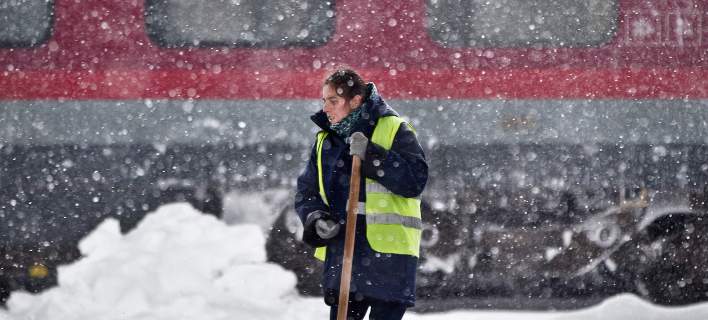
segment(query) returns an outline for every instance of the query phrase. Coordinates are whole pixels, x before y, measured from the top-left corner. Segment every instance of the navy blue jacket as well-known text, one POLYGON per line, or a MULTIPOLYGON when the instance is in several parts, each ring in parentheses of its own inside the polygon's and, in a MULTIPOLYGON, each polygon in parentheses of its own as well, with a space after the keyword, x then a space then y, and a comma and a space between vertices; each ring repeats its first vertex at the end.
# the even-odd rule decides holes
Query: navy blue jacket
MULTIPOLYGON (((333 239, 328 246, 322 283, 325 293, 326 302, 331 305, 337 303, 337 297, 340 281, 346 217, 346 202, 348 197, 352 158, 349 154, 349 147, 344 138, 339 136, 329 128, 329 122, 324 111, 319 111, 311 118, 321 129, 330 132, 322 146, 322 153, 324 185, 329 206, 324 203, 319 195, 316 148, 313 146, 309 162, 297 182, 297 193, 295 201, 295 208, 302 222, 306 220, 307 215, 316 210, 331 212, 342 224, 339 234, 333 239)), ((415 300, 415 278, 417 266, 417 257, 393 254, 383 254, 373 251, 366 240, 366 224, 364 215, 358 215, 357 220, 350 299, 358 299, 365 297, 400 303, 413 307, 415 300)), ((428 176, 428 169, 424 154, 414 132, 403 123, 396 134, 391 150, 386 150, 370 141, 367 148, 365 159, 362 163, 362 177, 360 195, 360 201, 365 201, 365 177, 376 180, 391 191, 405 197, 418 197, 423 190, 428 176)), ((398 115, 379 95, 373 83, 368 83, 367 88, 367 97, 363 100, 361 120, 354 125, 352 132, 360 131, 366 135, 370 140, 378 117, 398 115)))

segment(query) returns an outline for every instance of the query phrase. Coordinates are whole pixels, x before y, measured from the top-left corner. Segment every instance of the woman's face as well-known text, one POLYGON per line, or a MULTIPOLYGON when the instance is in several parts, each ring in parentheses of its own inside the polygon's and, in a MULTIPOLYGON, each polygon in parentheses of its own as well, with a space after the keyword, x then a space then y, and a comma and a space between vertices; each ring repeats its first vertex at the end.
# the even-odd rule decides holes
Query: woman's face
POLYGON ((350 100, 347 100, 338 93, 332 85, 324 85, 322 91, 323 111, 326 113, 330 123, 334 124, 338 123, 345 118, 348 114, 359 106, 361 102, 361 96, 358 95, 350 100))

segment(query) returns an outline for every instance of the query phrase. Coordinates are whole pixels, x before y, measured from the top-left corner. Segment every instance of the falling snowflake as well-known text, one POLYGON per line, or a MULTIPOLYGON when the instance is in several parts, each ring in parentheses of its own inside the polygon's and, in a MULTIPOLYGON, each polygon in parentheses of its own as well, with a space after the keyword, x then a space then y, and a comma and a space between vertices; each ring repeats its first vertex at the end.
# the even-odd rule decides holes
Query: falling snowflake
POLYGON ((654 27, 648 19, 642 18, 632 23, 632 35, 637 38, 644 38, 649 36, 655 33, 656 31, 654 27))

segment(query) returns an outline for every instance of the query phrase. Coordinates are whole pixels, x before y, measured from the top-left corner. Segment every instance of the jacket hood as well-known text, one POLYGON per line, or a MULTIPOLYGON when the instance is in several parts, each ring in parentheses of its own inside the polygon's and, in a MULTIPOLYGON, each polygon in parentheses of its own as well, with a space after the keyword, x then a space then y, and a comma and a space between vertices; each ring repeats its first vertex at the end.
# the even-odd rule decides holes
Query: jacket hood
MULTIPOLYGON (((378 119, 383 116, 398 116, 397 112, 387 104, 379 94, 377 89, 374 83, 369 82, 366 86, 366 96, 360 108, 363 108, 362 112, 362 116, 358 123, 353 127, 358 128, 366 127, 370 123, 375 124, 378 119)), ((330 123, 325 112, 322 109, 311 116, 312 121, 319 126, 322 130, 333 132, 330 128, 330 123)))

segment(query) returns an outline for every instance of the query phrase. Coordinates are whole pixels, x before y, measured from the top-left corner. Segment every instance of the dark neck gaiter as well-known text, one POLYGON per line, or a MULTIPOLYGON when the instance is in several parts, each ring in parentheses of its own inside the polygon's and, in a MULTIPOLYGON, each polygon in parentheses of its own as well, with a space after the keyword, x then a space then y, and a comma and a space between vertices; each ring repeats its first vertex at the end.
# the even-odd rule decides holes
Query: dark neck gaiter
POLYGON ((343 120, 336 124, 330 124, 330 128, 337 133, 340 137, 345 138, 349 137, 351 133, 353 127, 361 117, 362 109, 364 109, 360 106, 347 115, 343 120))

